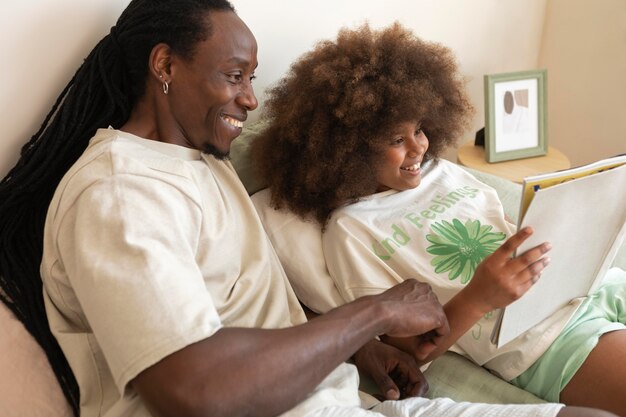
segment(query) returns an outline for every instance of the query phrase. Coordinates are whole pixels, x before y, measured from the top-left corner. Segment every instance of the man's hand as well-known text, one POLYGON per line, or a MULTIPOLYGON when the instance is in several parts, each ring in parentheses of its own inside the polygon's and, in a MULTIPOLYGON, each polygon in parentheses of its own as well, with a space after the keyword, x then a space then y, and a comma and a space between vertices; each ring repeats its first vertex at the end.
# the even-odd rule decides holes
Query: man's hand
POLYGON ((422 396, 428 391, 428 384, 417 363, 411 356, 394 347, 376 340, 369 342, 356 352, 353 358, 358 369, 373 379, 383 396, 380 400, 395 400, 415 396, 422 396))
POLYGON ((436 348, 442 337, 448 334, 450 330, 447 319, 442 306, 429 285, 412 279, 408 279, 402 283, 395 286, 377 296, 388 316, 388 328, 384 334, 394 337, 403 337, 420 336, 416 339, 419 346, 414 352, 417 359, 422 359, 429 355, 436 348))

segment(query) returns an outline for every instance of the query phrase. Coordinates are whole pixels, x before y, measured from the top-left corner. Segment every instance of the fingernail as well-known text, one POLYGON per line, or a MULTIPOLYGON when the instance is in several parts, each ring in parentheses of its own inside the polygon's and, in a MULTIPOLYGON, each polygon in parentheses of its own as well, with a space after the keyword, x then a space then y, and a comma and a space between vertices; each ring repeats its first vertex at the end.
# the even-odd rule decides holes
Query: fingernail
POLYGON ((528 226, 524 228, 523 231, 524 234, 528 235, 532 233, 532 228, 528 226))
POLYGON ((544 267, 548 265, 549 265, 550 261, 551 263, 551 258, 547 257, 543 258, 543 263, 544 267))
POLYGON ((552 249, 552 247, 551 243, 547 242, 546 241, 543 245, 543 251, 546 252, 552 249))
POLYGON ((391 389, 387 391, 386 395, 387 399, 396 400, 400 398, 399 392, 393 389, 391 389))

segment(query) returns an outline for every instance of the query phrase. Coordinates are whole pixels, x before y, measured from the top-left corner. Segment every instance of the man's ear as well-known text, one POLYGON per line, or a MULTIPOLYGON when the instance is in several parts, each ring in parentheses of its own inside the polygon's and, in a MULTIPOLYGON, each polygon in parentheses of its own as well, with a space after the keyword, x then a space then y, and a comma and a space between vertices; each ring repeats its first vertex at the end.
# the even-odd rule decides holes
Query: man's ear
POLYGON ((172 55, 171 48, 166 43, 159 43, 152 48, 149 59, 149 73, 161 83, 171 81, 171 61, 172 55))

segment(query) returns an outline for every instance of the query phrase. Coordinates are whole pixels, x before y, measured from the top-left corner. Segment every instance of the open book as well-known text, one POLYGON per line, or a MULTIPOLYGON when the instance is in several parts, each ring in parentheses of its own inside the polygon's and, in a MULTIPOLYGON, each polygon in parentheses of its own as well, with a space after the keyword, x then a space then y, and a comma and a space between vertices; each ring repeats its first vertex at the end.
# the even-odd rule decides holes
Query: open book
POLYGON ((575 298, 582 297, 594 291, 609 268, 626 234, 626 154, 579 167, 525 178, 523 184, 518 227, 531 226, 535 233, 518 248, 518 254, 547 241, 554 246, 548 255, 552 261, 542 273, 541 278, 519 299, 500 311, 499 320, 490 338, 498 347, 507 343, 556 312, 575 298))

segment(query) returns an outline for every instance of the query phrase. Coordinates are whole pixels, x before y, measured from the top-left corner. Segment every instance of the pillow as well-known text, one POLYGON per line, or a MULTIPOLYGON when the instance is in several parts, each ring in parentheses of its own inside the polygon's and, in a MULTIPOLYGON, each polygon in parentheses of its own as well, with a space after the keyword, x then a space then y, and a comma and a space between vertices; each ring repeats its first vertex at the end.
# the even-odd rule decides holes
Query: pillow
POLYGON ((622 269, 622 270, 626 270, 626 239, 618 251, 618 252, 612 266, 618 267, 622 269))
POLYGON ((337 306, 345 303, 327 270, 323 253, 321 229, 317 223, 303 220, 288 210, 276 210, 271 206, 269 189, 265 189, 252 196, 252 200, 290 282, 299 300, 310 309, 317 313, 324 313, 337 306))
POLYGON ((509 180, 490 174, 486 173, 470 168, 462 167, 480 181, 489 186, 495 189, 502 204, 505 213, 515 225, 517 222, 521 200, 521 192, 522 188, 521 184, 515 183, 509 180))
POLYGON ((69 417, 73 415, 70 408, 55 377, 43 350, 22 324, 4 304, 0 302, 0 356, 0 416, 58 417, 69 417))
MULTIPOLYGON (((429 384, 429 389, 425 396, 431 399, 445 397, 458 402, 476 402, 494 404, 524 404, 545 403, 544 400, 502 379, 464 357, 456 353, 448 351, 430 363, 427 369, 423 372, 429 384)), ((374 381, 368 375, 360 374, 360 390, 374 396, 380 395, 380 391, 374 381)))
POLYGON ((460 355, 452 352, 446 352, 445 354, 433 361, 424 373, 430 388, 426 396, 430 398, 445 397, 458 401, 480 402, 498 404, 510 404, 541 403, 545 401, 528 392, 505 381, 460 355))

